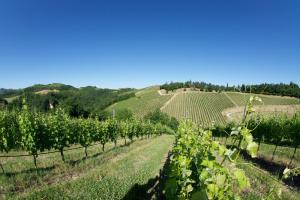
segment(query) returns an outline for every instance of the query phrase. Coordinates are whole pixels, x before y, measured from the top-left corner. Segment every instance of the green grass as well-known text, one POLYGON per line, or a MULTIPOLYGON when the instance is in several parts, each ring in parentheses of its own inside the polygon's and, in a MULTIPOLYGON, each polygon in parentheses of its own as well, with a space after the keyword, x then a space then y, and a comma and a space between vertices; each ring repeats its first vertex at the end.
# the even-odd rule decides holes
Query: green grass
MULTIPOLYGON (((300 193, 296 191, 294 191, 285 186, 281 181, 279 181, 269 173, 244 160, 240 158, 239 162, 244 163, 237 166, 244 170, 246 174, 250 181, 251 187, 243 192, 241 195, 241 199, 246 200, 255 200, 265 198, 269 195, 273 195, 280 190, 282 191, 281 199, 284 200, 296 200, 300 199, 300 193)), ((277 197, 273 197, 270 199, 278 199, 277 197)))
POLYGON ((188 118, 197 123, 205 125, 210 125, 213 121, 218 124, 221 123, 225 123, 225 119, 222 115, 222 111, 227 108, 234 106, 232 102, 222 93, 203 93, 195 92, 193 93, 181 93, 176 96, 163 110, 165 112, 170 115, 175 117, 180 120, 186 118, 188 118))
POLYGON ((155 178, 163 164, 164 158, 170 147, 173 141, 173 136, 165 135, 149 139, 137 140, 128 146, 118 146, 114 148, 112 144, 107 145, 106 151, 102 154, 100 144, 89 148, 89 157, 85 160, 83 149, 73 150, 66 153, 67 164, 62 162, 58 153, 38 156, 38 170, 33 169, 32 157, 12 158, 5 161, 1 160, 7 173, 6 175, 0 174, 1 191, 3 199, 14 199, 18 198, 23 199, 121 199, 135 194, 138 191, 132 190, 133 187, 138 188, 143 186, 151 179, 155 178))
MULTIPOLYGON (((287 165, 288 165, 292 156, 294 149, 295 148, 284 146, 278 146, 275 153, 274 160, 272 161, 279 163, 283 163, 287 165)), ((275 148, 275 145, 263 143, 263 141, 260 145, 260 150, 259 148, 258 156, 264 158, 262 159, 271 160, 274 148, 275 148)), ((293 165, 300 166, 300 151, 298 148, 295 155, 295 156, 293 160, 293 165)), ((225 142, 225 138, 218 138, 219 141, 225 142)), ((229 145, 233 143, 231 142, 233 141, 229 140, 226 142, 228 146, 229 145)))
POLYGON ((171 95, 163 95, 163 96, 158 93, 159 88, 157 87, 151 87, 141 90, 136 93, 136 97, 130 98, 126 100, 118 102, 110 106, 106 109, 107 111, 112 112, 113 108, 117 112, 121 109, 128 109, 132 111, 134 115, 138 117, 142 117, 151 112, 162 107, 166 101, 167 102, 171 97, 171 95))

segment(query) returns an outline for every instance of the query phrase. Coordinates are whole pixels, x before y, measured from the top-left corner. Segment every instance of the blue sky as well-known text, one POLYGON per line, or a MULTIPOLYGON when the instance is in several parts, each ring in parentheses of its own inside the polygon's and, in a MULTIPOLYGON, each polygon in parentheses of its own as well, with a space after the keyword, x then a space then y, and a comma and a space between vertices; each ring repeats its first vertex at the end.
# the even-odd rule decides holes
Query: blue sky
POLYGON ((100 87, 118 88, 123 87, 141 87, 163 83, 167 81, 185 81, 189 80, 210 82, 220 84, 258 83, 265 82, 300 82, 300 0, 237 0, 173 1, 153 0, 149 1, 113 0, 105 1, 79 0, 2 0, 0 4, 0 88, 19 88, 38 83, 50 83, 57 82, 79 86, 94 85, 100 87))

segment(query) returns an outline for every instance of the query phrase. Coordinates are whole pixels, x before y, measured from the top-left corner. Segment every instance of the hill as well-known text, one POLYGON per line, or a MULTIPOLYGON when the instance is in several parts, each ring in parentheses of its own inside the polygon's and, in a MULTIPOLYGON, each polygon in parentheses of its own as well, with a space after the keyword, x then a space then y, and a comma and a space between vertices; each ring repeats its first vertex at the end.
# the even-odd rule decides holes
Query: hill
MULTIPOLYGON (((128 109, 132 111, 135 116, 142 117, 147 114, 147 113, 159 108, 164 112, 180 120, 186 118, 188 118, 197 123, 205 125, 209 125, 213 122, 217 124, 222 124, 231 119, 229 116, 235 112, 240 113, 241 109, 246 103, 251 95, 250 93, 228 92, 205 92, 179 89, 172 92, 167 93, 163 90, 161 90, 157 87, 149 87, 136 92, 136 96, 116 103, 108 107, 106 110, 111 113, 114 108, 116 112, 121 109, 128 109)), ((269 105, 268 109, 258 109, 263 113, 285 112, 292 113, 299 109, 300 102, 299 99, 291 97, 284 97, 269 95, 258 94, 257 96, 261 97, 263 104, 259 106, 269 105), (298 106, 291 106, 296 105, 298 106)))
POLYGON ((134 115, 138 117, 142 117, 146 115, 148 113, 155 110, 160 108, 170 99, 172 95, 162 95, 158 93, 159 87, 155 86, 152 87, 149 87, 138 91, 135 93, 135 97, 130 98, 123 101, 118 102, 108 107, 106 110, 107 111, 111 113, 114 108, 116 112, 117 112, 122 109, 127 109, 131 110, 134 114, 134 115))
MULTIPOLYGON (((170 115, 175 117, 180 120, 181 119, 188 118, 197 123, 205 125, 210 125, 213 121, 217 124, 221 124, 227 121, 226 113, 222 113, 225 109, 239 107, 243 107, 246 103, 251 95, 250 94, 233 92, 223 92, 219 93, 209 92, 181 92, 174 96, 168 104, 162 108, 162 111, 170 115)), ((299 100, 295 98, 287 97, 283 97, 263 95, 258 95, 262 100, 264 105, 273 105, 274 112, 278 105, 293 105, 300 104, 299 100)), ((237 111, 240 112, 241 108, 237 111)), ((272 110, 268 111, 272 113, 272 110)))
POLYGON ((130 88, 114 89, 97 88, 97 87, 90 86, 78 88, 68 85, 57 83, 45 85, 38 84, 23 89, 13 90, 1 89, 2 93, 0 96, 0 98, 5 99, 9 103, 7 106, 9 110, 16 109, 21 109, 22 101, 20 97, 26 97, 26 99, 29 109, 42 112, 46 112, 50 110, 51 105, 56 106, 58 105, 64 108, 68 111, 70 115, 76 117, 80 116, 87 117, 91 115, 96 115, 104 117, 103 110, 110 105, 114 103, 134 96, 135 89, 130 88))

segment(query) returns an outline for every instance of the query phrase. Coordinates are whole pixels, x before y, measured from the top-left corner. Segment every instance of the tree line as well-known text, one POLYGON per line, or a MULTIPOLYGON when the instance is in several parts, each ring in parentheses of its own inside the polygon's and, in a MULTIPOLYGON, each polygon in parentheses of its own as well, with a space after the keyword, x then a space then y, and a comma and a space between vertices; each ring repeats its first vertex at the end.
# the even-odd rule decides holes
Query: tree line
MULTIPOLYGON (((62 107, 70 116, 75 117, 82 117, 86 118, 97 115, 104 119, 108 117, 108 113, 103 110, 108 107, 108 106, 116 102, 124 100, 135 96, 135 93, 133 89, 127 88, 115 90, 109 89, 104 89, 88 86, 90 87, 76 88, 71 86, 63 85, 49 85, 38 85, 34 87, 30 87, 26 88, 11 102, 7 104, 7 102, 0 103, 0 107, 4 107, 10 110, 22 110, 22 99, 26 98, 29 111, 40 112, 49 112, 52 107, 62 107), (34 93, 37 91, 41 91, 41 89, 46 89, 50 92, 42 94, 34 93), (56 90, 51 90, 54 88, 56 90)), ((0 98, 8 97, 5 95, 0 95, 0 98)))
POLYGON ((267 83, 251 85, 244 84, 235 86, 230 86, 227 84, 226 86, 222 85, 213 84, 204 82, 197 82, 188 81, 186 82, 174 82, 166 83, 160 86, 160 89, 164 89, 168 92, 169 91, 173 91, 177 89, 184 88, 198 89, 202 91, 206 91, 210 92, 215 91, 236 91, 248 93, 264 94, 273 95, 286 96, 290 96, 300 98, 300 89, 298 85, 298 84, 291 82, 288 84, 283 83, 275 84, 269 84, 267 83))

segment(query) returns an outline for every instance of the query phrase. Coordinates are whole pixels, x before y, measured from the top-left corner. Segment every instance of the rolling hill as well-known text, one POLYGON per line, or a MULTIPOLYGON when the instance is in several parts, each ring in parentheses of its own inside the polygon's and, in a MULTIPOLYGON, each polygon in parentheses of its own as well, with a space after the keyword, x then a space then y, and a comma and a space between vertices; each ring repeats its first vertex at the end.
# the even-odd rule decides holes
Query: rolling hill
MULTIPOLYGON (((188 118, 195 122, 206 126, 212 123, 221 124, 231 119, 227 115, 231 114, 235 112, 240 112, 241 108, 245 105, 251 95, 247 93, 229 92, 204 92, 187 90, 187 91, 180 90, 167 94, 164 91, 160 92, 158 87, 150 87, 145 89, 141 90, 136 93, 136 97, 130 98, 116 103, 105 109, 110 112, 114 109, 117 111, 126 108, 130 110, 138 117, 142 117, 149 112, 159 108, 164 112, 180 120, 188 118), (229 109, 230 113, 227 112, 229 109)), ((263 111, 271 113, 275 112, 287 112, 292 113, 299 109, 300 102, 299 99, 290 97, 284 97, 268 95, 262 95, 258 94, 257 96, 261 97, 263 104, 259 106, 269 105, 268 109, 259 109, 263 111)))
POLYGON ((130 98, 123 101, 118 102, 110 106, 106 109, 108 112, 112 112, 113 108, 117 112, 121 109, 128 109, 132 111, 136 117, 142 117, 146 115, 148 113, 155 110, 160 108, 170 99, 172 95, 162 95, 158 93, 159 87, 155 86, 151 87, 150 87, 140 90, 135 93, 135 97, 130 98))

